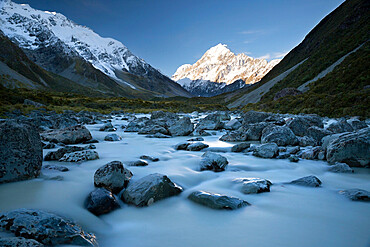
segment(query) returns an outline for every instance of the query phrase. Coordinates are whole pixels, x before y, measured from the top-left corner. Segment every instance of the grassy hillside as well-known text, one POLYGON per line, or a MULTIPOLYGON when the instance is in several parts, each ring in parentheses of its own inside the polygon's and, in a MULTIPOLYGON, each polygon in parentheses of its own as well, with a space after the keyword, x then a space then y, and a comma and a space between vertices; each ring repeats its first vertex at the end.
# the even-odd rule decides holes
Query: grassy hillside
POLYGON ((141 112, 145 113, 157 110, 163 110, 175 112, 189 112, 196 111, 219 110, 227 110, 226 106, 215 104, 210 104, 199 102, 197 103, 193 101, 188 102, 183 98, 167 100, 161 98, 150 100, 132 99, 121 97, 89 97, 84 95, 71 93, 51 92, 37 90, 19 89, 8 89, 0 85, 0 116, 4 116, 6 112, 10 112, 14 110, 19 110, 26 113, 37 108, 23 104, 25 99, 27 99, 44 104, 46 110, 52 110, 60 113, 64 110, 73 110, 77 112, 82 110, 105 113, 109 113, 114 110, 123 110, 127 112, 141 112))
POLYGON ((276 101, 272 101, 276 93, 285 88, 290 87, 296 88, 317 75, 343 56, 370 39, 370 1, 362 0, 350 0, 345 2, 321 21, 305 38, 300 45, 296 47, 256 85, 241 92, 223 96, 229 102, 235 101, 244 94, 251 91, 267 82, 307 58, 305 62, 278 83, 255 105, 250 105, 245 109, 258 109, 268 111, 293 112, 308 112, 339 116, 344 114, 368 116, 370 106, 368 100, 369 92, 362 88, 369 83, 368 44, 350 56, 331 73, 310 86, 311 90, 302 95, 276 101), (322 98, 321 103, 318 103, 318 98, 322 98), (334 99, 341 99, 340 104, 334 99), (334 112, 328 109, 335 109, 334 112))

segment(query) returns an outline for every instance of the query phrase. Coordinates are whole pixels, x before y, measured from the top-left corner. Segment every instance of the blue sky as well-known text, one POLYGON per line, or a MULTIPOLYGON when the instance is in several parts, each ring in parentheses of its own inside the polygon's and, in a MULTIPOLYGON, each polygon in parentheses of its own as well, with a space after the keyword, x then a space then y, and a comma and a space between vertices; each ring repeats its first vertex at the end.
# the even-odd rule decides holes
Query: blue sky
POLYGON ((145 0, 13 0, 18 3, 27 3, 37 9, 60 12, 77 23, 89 27, 102 36, 115 38, 123 43, 136 55, 142 58, 165 74, 171 76, 180 65, 187 63, 193 63, 200 58, 207 49, 219 43, 227 44, 229 49, 236 53, 244 53, 253 57, 263 57, 269 60, 276 58, 280 58, 301 42, 306 34, 323 18, 343 2, 343 0, 194 0, 145 0))

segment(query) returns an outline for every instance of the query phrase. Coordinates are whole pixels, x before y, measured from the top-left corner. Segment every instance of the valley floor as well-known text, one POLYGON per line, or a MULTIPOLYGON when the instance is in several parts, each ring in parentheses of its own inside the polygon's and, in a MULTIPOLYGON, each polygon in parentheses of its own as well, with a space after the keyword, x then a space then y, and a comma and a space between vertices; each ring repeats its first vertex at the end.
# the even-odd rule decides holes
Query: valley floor
MULTIPOLYGON (((241 247, 247 246, 322 247, 333 246, 337 247, 366 246, 370 244, 369 232, 370 226, 370 208, 368 203, 351 201, 337 192, 342 189, 360 188, 370 191, 370 171, 365 168, 355 168, 355 173, 332 173, 327 171, 328 163, 323 161, 301 160, 297 163, 293 163, 288 160, 264 159, 242 153, 225 152, 220 154, 228 159, 229 165, 226 171, 217 173, 210 171, 199 171, 199 162, 204 152, 176 151, 172 146, 191 137, 177 137, 166 139, 147 138, 136 133, 128 133, 119 128, 116 133, 124 138, 120 141, 114 142, 103 141, 108 132, 99 132, 100 124, 86 126, 98 141, 95 145, 101 159, 80 163, 61 163, 71 170, 65 173, 43 170, 43 177, 27 181, 4 184, 0 185, 0 212, 20 208, 29 208, 42 209, 70 217, 82 225, 86 230, 96 233, 100 246, 106 247, 119 246, 135 247, 172 246, 184 247, 225 246, 241 247), (160 161, 150 163, 145 167, 137 167, 125 166, 134 174, 132 181, 152 173, 166 174, 171 180, 184 188, 184 192, 179 195, 156 202, 149 207, 139 208, 121 203, 122 208, 101 217, 96 217, 84 208, 83 204, 86 197, 94 188, 93 177, 96 170, 103 165, 114 160, 119 160, 124 163, 138 159, 143 154, 159 157, 160 161), (220 211, 201 206, 187 199, 188 195, 196 189, 238 197, 252 205, 233 211, 220 211), (269 179, 272 183, 271 192, 247 195, 240 192, 240 188, 231 180, 242 177, 253 177, 269 179), (316 175, 322 182, 322 186, 318 188, 302 187, 283 183, 309 175, 316 175), (47 179, 58 175, 63 177, 62 181, 47 179)), ((222 131, 215 131, 215 135, 204 137, 206 145, 228 151, 233 144, 219 141, 222 131)), ((116 126, 126 125, 128 121, 113 119, 112 124, 116 126)), ((55 161, 43 161, 44 166, 48 164, 61 165, 55 161)), ((43 150, 45 155, 50 150, 43 150)))

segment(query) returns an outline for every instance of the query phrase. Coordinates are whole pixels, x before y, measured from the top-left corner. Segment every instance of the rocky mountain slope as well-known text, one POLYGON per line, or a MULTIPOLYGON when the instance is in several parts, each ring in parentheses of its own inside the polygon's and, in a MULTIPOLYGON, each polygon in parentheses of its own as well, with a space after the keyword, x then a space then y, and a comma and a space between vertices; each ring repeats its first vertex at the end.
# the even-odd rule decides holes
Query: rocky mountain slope
POLYGON ((75 23, 61 14, 53 12, 36 10, 25 4, 17 4, 7 0, 0 0, 0 15, 1 31, 13 42, 21 48, 32 61, 46 70, 62 76, 79 84, 109 94, 138 96, 140 97, 148 95, 157 96, 189 96, 189 93, 143 60, 133 54, 120 42, 114 39, 101 37, 90 29, 75 23), (102 84, 108 90, 101 90, 102 84))
POLYGON ((259 82, 247 89, 225 95, 215 100, 220 101, 225 100, 229 108, 242 107, 248 105, 247 109, 299 113, 297 112, 314 113, 331 116, 358 115, 370 117, 370 97, 369 85, 370 77, 369 71, 370 63, 370 47, 369 43, 370 35, 370 2, 365 0, 350 0, 345 2, 322 20, 305 38, 300 44, 296 47, 275 67, 259 82))
POLYGON ((242 53, 236 55, 228 49, 226 45, 219 44, 206 51, 206 52, 194 65, 187 64, 180 66, 172 77, 172 79, 176 81, 195 96, 211 96, 235 90, 245 86, 247 84, 252 84, 262 79, 264 75, 268 73, 274 66, 280 62, 280 59, 273 60, 268 62, 264 59, 256 59, 248 56, 242 53), (239 82, 231 87, 229 85, 237 81, 239 82), (242 85, 240 80, 244 82, 242 85), (240 87, 235 86, 240 84, 240 87))

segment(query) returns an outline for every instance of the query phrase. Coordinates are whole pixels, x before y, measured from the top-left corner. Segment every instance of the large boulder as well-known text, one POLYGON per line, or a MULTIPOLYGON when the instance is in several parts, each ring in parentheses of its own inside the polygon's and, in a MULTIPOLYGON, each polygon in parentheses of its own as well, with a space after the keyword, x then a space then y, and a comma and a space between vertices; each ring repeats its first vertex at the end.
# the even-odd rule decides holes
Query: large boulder
POLYGON ((117 199, 112 193, 112 192, 104 188, 97 188, 89 194, 85 201, 85 208, 95 215, 98 216, 100 215, 109 213, 114 210, 120 208, 120 207, 119 203, 117 199))
POLYGON ((67 245, 94 246, 98 246, 94 235, 84 231, 80 226, 69 220, 54 214, 39 210, 23 209, 17 209, 0 215, 0 226, 3 230, 12 232, 18 236, 33 239, 45 245, 67 245))
POLYGON ((42 165, 42 144, 37 130, 33 125, 20 123, 13 120, 8 120, 0 124, 0 184, 4 183, 24 180, 38 177, 40 173, 42 165))
POLYGON ((244 133, 238 130, 234 130, 236 131, 230 131, 219 138, 219 140, 227 142, 237 142, 246 141, 247 139, 247 135, 244 133))
POLYGON ((365 190, 359 189, 346 189, 348 190, 343 190, 339 191, 339 193, 345 196, 349 199, 353 201, 361 201, 370 202, 370 192, 365 190))
POLYGON ((186 150, 189 151, 200 151, 205 148, 208 148, 209 146, 210 145, 200 142, 195 142, 193 143, 192 143, 186 147, 186 150))
POLYGON ((81 151, 89 149, 95 149, 92 147, 96 147, 93 145, 89 145, 85 147, 75 146, 66 146, 62 148, 60 148, 56 151, 50 151, 45 155, 44 160, 47 161, 56 160, 60 160, 65 154, 74 152, 79 151, 81 151))
POLYGON ((368 127, 365 121, 359 121, 361 120, 354 118, 352 118, 346 121, 351 125, 354 130, 358 130, 368 127))
POLYGON ((42 139, 46 141, 56 140, 58 142, 66 144, 75 144, 82 143, 84 142, 92 139, 91 133, 89 131, 86 127, 81 125, 77 125, 77 126, 68 127, 63 129, 57 130, 53 130, 45 132, 41 134, 42 139))
POLYGON ((338 135, 330 141, 327 147, 326 156, 328 162, 332 164, 336 162, 342 162, 347 164, 353 167, 366 167, 370 166, 370 128, 364 128, 357 132, 349 133, 338 135))
POLYGON ((244 125, 256 123, 263 122, 265 122, 266 119, 273 115, 274 114, 264 112, 248 111, 243 116, 243 120, 242 124, 244 125))
POLYGON ((259 122, 261 123, 250 124, 247 126, 242 127, 247 129, 245 133, 246 137, 246 140, 251 140, 257 141, 261 140, 262 132, 267 126, 275 126, 270 123, 264 122, 259 122))
POLYGON ((354 131, 353 127, 344 119, 340 119, 339 121, 331 123, 327 128, 327 130, 332 131, 330 132, 337 133, 350 132, 354 131))
POLYGON ((125 131, 126 132, 138 132, 143 128, 145 127, 146 123, 149 119, 145 117, 141 118, 139 118, 132 121, 126 126, 125 131))
POLYGON ((108 132, 116 131, 117 129, 113 126, 111 122, 109 122, 105 124, 101 127, 100 127, 99 131, 103 131, 108 132))
POLYGON ((148 206, 157 201, 162 200, 162 199, 180 194, 183 190, 181 187, 174 183, 165 175, 155 173, 144 177, 136 181, 131 181, 127 187, 122 194, 121 198, 125 203, 132 204, 138 207, 148 206))
POLYGON ((270 187, 272 184, 269 180, 257 178, 238 178, 233 180, 234 182, 243 184, 242 185, 241 190, 242 193, 247 194, 253 194, 266 192, 270 192, 270 187))
POLYGON ((44 245, 40 243, 33 239, 28 239, 21 237, 9 237, 5 238, 0 238, 0 246, 3 247, 43 247, 44 245))
POLYGON ((245 201, 235 197, 232 197, 224 195, 216 194, 208 192, 202 191, 196 191, 191 193, 187 198, 194 202, 210 208, 216 209, 220 209, 233 210, 246 206, 250 205, 249 203, 245 201))
POLYGON ((110 141, 112 142, 114 141, 118 141, 122 140, 122 137, 114 133, 113 134, 109 134, 104 137, 105 142, 106 141, 110 141))
POLYGON ((178 120, 172 125, 168 128, 169 133, 173 136, 187 136, 191 134, 194 130, 194 126, 191 122, 190 118, 186 116, 178 120))
POLYGON ((312 126, 308 128, 306 132, 308 137, 310 137, 315 140, 317 144, 321 144, 321 141, 325 136, 333 134, 332 133, 332 132, 326 129, 320 128, 316 126, 312 126))
POLYGON ((217 130, 223 128, 222 118, 220 114, 218 113, 214 113, 207 115, 205 118, 201 119, 196 127, 197 130, 217 130))
POLYGON ((237 119, 236 118, 232 120, 231 120, 224 125, 224 128, 228 130, 236 130, 242 126, 241 122, 237 119))
POLYGON ((262 132, 261 142, 264 143, 275 143, 279 146, 281 146, 294 145, 298 143, 298 139, 297 138, 294 134, 288 127, 282 126, 267 126, 262 132))
POLYGON ((312 126, 310 124, 304 117, 299 116, 287 122, 287 127, 289 127, 293 132, 296 136, 300 136, 302 137, 306 135, 307 133, 307 129, 312 126))
POLYGON ((314 187, 318 187, 323 183, 315 176, 311 176, 313 175, 309 176, 308 176, 297 179, 290 182, 290 184, 299 185, 299 186, 314 187))
POLYGON ((131 171, 127 169, 123 166, 122 162, 118 161, 113 161, 101 167, 95 172, 94 177, 94 185, 97 187, 102 187, 107 189, 113 192, 113 193, 117 193, 121 191, 128 184, 130 180, 133 175, 131 171))
POLYGON ((266 143, 268 144, 263 144, 259 146, 257 146, 253 152, 253 155, 262 158, 273 158, 277 156, 279 152, 278 145, 275 143, 266 143))
POLYGON ((343 163, 340 163, 339 162, 335 163, 335 164, 328 167, 328 171, 336 173, 352 173, 354 172, 353 169, 350 168, 347 164, 343 163))
POLYGON ((200 163, 200 170, 202 171, 207 170, 211 170, 216 172, 220 172, 225 170, 228 164, 228 162, 226 158, 225 157, 215 153, 208 151, 202 155, 202 159, 200 163))
POLYGON ((177 114, 176 113, 160 111, 155 111, 151 113, 151 117, 152 121, 154 119, 171 119, 178 120, 179 118, 177 114))
POLYGON ((150 125, 152 124, 148 124, 140 130, 139 129, 138 134, 155 134, 159 133, 165 135, 169 135, 169 131, 164 127, 156 124, 150 125))
POLYGON ((99 159, 99 156, 97 152, 96 151, 88 150, 82 150, 84 151, 80 151, 69 153, 64 154, 64 156, 58 161, 67 162, 79 162, 91 160, 99 159))
POLYGON ((231 152, 241 152, 245 150, 250 147, 250 143, 242 142, 244 143, 240 143, 235 145, 231 148, 231 152))

